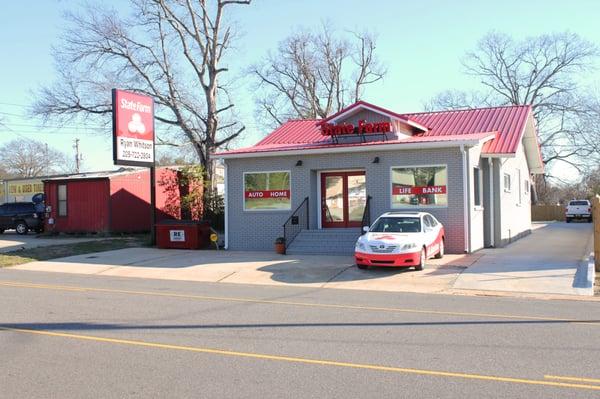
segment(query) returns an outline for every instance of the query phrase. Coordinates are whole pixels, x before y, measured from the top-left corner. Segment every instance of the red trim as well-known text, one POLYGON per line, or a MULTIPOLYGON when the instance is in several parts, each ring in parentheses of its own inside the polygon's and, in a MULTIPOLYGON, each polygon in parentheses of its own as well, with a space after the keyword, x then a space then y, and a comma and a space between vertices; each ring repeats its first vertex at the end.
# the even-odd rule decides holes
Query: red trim
POLYGON ((370 266, 393 267, 408 267, 417 266, 420 261, 420 251, 411 253, 395 254, 370 254, 359 252, 355 252, 355 261, 357 264, 370 266))
POLYGON ((321 223, 323 228, 338 228, 361 227, 361 221, 350 221, 349 216, 348 182, 348 176, 364 176, 366 172, 360 171, 354 171, 350 172, 339 172, 321 173, 321 223), (343 221, 335 222, 327 221, 327 207, 325 206, 326 190, 326 177, 337 176, 342 177, 343 213, 343 221))

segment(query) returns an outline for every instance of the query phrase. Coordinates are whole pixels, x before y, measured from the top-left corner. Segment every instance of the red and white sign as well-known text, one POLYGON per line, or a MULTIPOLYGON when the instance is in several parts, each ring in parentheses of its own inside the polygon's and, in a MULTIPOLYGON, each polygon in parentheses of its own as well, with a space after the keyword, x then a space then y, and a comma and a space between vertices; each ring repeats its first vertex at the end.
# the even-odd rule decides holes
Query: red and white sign
POLYGON ((154 143, 155 139, 154 124, 154 100, 150 97, 141 95, 121 90, 113 89, 113 156, 115 164, 146 166, 150 166, 154 164, 154 143))
POLYGON ((417 186, 413 187, 409 186, 394 186, 392 189, 392 195, 416 195, 439 194, 446 194, 446 185, 442 186, 417 186))
POLYGON ((369 123, 364 120, 359 120, 357 126, 348 123, 336 124, 336 125, 327 123, 321 124, 321 131, 324 136, 335 136, 353 134, 361 134, 384 133, 391 132, 391 126, 390 122, 377 122, 369 123))
POLYGON ((260 191, 245 191, 245 198, 252 199, 280 198, 284 198, 286 199, 290 198, 290 190, 264 190, 260 191))

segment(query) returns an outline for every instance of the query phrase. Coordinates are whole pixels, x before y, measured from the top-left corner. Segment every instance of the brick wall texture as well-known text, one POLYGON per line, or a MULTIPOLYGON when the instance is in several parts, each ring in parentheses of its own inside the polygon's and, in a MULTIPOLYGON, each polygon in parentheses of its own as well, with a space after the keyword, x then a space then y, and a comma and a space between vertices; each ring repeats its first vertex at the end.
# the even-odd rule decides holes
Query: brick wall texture
MULTIPOLYGON (((442 222, 446 230, 446 248, 448 253, 463 253, 465 248, 463 216, 464 212, 461 152, 458 147, 448 148, 412 150, 376 151, 311 155, 303 155, 234 159, 226 159, 227 171, 226 189, 228 212, 228 230, 229 250, 272 250, 275 238, 283 234, 283 225, 294 209, 308 196, 310 207, 310 229, 317 228, 320 208, 318 195, 320 182, 318 172, 355 169, 365 171, 367 195, 372 196, 371 209, 372 221, 382 213, 395 210, 391 208, 391 188, 390 175, 392 166, 447 165, 448 180, 447 185, 448 207, 411 208, 402 210, 414 211, 421 210, 429 212, 442 222), (291 171, 291 185, 292 211, 244 211, 243 206, 244 193, 243 180, 243 172, 259 172, 262 171, 291 171), (379 163, 372 163, 375 156, 379 157, 379 163), (295 166, 298 160, 302 160, 302 166, 295 166)), ((482 231, 472 232, 483 235, 482 231)))

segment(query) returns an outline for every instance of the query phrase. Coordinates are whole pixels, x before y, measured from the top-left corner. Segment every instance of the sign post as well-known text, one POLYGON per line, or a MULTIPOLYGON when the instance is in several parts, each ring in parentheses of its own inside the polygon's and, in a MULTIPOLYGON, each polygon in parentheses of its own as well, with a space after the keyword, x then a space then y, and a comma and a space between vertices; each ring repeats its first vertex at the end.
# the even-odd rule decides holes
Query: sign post
POLYGON ((150 167, 150 196, 151 218, 151 244, 155 245, 156 241, 155 226, 155 210, 156 206, 155 183, 155 134, 154 101, 151 97, 116 89, 112 89, 113 141, 113 160, 115 165, 150 167))
POLYGON ((594 227, 594 249, 595 271, 600 273, 600 196, 596 195, 592 200, 593 207, 592 210, 592 215, 594 227))

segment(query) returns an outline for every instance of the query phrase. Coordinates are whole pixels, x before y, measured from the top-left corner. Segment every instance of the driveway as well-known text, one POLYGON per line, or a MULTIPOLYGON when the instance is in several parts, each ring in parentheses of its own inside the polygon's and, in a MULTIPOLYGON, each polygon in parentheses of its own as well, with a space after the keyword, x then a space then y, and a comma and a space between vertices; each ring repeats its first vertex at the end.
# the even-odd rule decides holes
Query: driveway
POLYGON ((441 260, 431 260, 425 270, 417 272, 410 269, 381 269, 357 270, 352 256, 292 255, 281 256, 271 252, 168 250, 152 248, 129 248, 119 250, 75 256, 47 261, 34 262, 13 267, 22 270, 73 273, 95 275, 229 283, 315 287, 388 291, 406 291, 428 293, 442 292, 451 288, 453 282, 462 271, 474 262, 481 255, 447 255, 441 260))
POLYGON ((78 242, 91 241, 99 238, 94 237, 64 237, 60 236, 56 237, 38 237, 37 234, 32 233, 25 235, 19 235, 12 231, 7 231, 0 235, 0 254, 25 248, 30 248, 44 246, 67 244, 78 242))
POLYGON ((477 252, 483 255, 473 266, 463 272, 454 283, 454 289, 517 292, 575 295, 593 295, 593 268, 588 265, 594 231, 591 223, 570 223, 558 222, 556 223, 534 225, 532 234, 503 248, 495 249, 487 249, 477 252))

